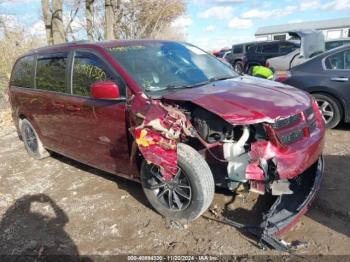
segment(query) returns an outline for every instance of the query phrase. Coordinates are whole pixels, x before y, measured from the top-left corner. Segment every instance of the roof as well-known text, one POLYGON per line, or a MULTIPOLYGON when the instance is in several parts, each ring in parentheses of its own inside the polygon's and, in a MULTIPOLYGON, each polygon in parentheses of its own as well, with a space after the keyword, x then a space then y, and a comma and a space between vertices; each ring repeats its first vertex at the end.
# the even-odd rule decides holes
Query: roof
POLYGON ((350 27, 350 16, 345 18, 326 20, 315 21, 296 23, 284 24, 271 26, 267 26, 258 28, 255 34, 256 36, 270 34, 281 33, 285 33, 289 31, 301 30, 306 29, 316 29, 316 30, 337 28, 350 27))
POLYGON ((83 48, 90 47, 98 47, 107 48, 119 46, 125 46, 129 45, 142 44, 156 42, 173 42, 175 41, 167 40, 154 40, 142 39, 139 39, 135 40, 113 40, 96 42, 92 42, 85 40, 70 42, 59 44, 48 46, 46 46, 31 50, 29 53, 36 53, 47 52, 65 49, 72 47, 79 47, 83 48))
POLYGON ((294 40, 268 40, 264 41, 253 41, 240 43, 236 43, 231 46, 249 45, 260 45, 270 43, 287 43, 285 42, 292 43, 296 43, 296 41, 294 40))

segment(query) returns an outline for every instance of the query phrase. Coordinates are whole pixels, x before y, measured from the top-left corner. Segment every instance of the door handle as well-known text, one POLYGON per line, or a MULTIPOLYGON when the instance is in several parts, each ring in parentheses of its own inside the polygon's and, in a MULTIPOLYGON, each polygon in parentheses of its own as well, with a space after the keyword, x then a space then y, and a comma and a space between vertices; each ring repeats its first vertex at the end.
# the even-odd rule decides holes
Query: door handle
POLYGON ((77 112, 80 111, 80 107, 79 107, 75 105, 69 105, 65 108, 69 111, 77 112))
POLYGON ((347 77, 334 77, 330 79, 333 81, 342 82, 350 81, 349 80, 347 77))
POLYGON ((53 107, 60 109, 63 109, 65 106, 63 103, 57 102, 53 102, 53 107))

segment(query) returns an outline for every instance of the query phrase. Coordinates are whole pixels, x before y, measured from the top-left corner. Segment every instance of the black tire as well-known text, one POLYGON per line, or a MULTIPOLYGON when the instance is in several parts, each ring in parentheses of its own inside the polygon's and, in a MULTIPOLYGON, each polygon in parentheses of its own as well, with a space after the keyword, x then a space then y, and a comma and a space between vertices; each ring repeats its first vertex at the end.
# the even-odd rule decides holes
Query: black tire
POLYGON ((233 65, 233 67, 234 71, 240 74, 244 73, 244 67, 242 61, 236 61, 233 65))
POLYGON ((327 128, 333 128, 337 126, 340 122, 342 118, 342 112, 341 107, 337 100, 334 98, 330 96, 323 94, 315 93, 317 94, 313 94, 316 100, 322 114, 325 119, 327 128))
POLYGON ((141 180, 144 192, 148 200, 155 210, 165 217, 178 221, 191 221, 203 214, 210 205, 213 199, 215 186, 213 176, 207 163, 197 151, 188 145, 180 143, 177 148, 178 152, 178 164, 179 168, 182 172, 176 176, 180 178, 180 182, 176 182, 174 179, 170 189, 166 186, 151 189, 151 186, 156 187, 165 181, 159 182, 162 178, 157 167, 144 161, 141 168, 141 180), (174 183, 183 187, 188 183, 188 188, 183 189, 178 195, 174 183), (181 210, 174 199, 176 194, 179 198, 177 199, 184 202, 181 210), (169 205, 169 193, 171 196, 171 200, 172 209, 169 205), (172 187, 174 193, 175 195, 170 194, 172 187), (159 175, 154 175, 157 171, 159 175), (181 197, 182 195, 187 197, 181 197))
POLYGON ((31 123, 26 119, 21 119, 20 122, 20 128, 21 136, 23 140, 25 147, 29 155, 33 157, 35 159, 42 159, 49 156, 48 152, 44 147, 37 133, 31 123))

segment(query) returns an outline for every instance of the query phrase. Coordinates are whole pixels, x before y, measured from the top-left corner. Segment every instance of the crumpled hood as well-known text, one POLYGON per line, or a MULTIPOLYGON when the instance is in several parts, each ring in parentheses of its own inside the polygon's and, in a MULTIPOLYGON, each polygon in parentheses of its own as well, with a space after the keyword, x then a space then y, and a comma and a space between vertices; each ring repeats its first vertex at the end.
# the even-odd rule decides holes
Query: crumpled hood
POLYGON ((174 92, 165 93, 162 97, 167 100, 182 101, 189 101, 209 111, 222 117, 228 122, 232 124, 251 124, 261 122, 274 122, 276 119, 286 117, 298 113, 310 107, 310 98, 308 94, 300 90, 277 82, 245 76, 227 80, 219 81, 199 87, 178 90, 174 92))

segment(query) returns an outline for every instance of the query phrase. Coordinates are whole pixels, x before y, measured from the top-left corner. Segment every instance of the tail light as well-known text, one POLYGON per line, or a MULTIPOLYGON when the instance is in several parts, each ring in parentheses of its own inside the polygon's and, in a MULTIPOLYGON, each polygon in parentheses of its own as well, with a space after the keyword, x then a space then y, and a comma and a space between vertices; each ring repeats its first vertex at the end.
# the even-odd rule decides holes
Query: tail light
POLYGON ((274 80, 278 82, 283 82, 287 80, 287 79, 291 77, 291 72, 289 71, 276 71, 274 74, 274 80))
POLYGON ((269 68, 270 66, 269 62, 266 62, 265 67, 269 68))

